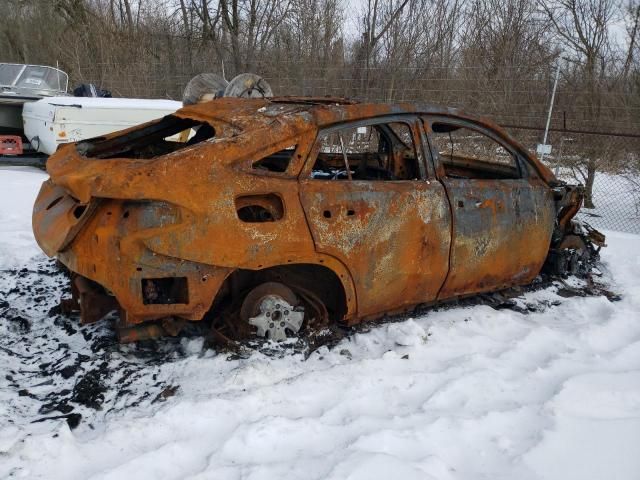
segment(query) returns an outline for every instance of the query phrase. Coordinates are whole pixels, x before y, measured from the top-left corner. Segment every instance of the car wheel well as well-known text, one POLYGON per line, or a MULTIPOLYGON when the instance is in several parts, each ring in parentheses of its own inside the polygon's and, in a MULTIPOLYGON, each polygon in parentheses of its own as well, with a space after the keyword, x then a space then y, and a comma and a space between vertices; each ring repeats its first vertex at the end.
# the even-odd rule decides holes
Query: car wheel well
POLYGON ((236 269, 228 276, 217 294, 211 309, 215 311, 228 305, 240 302, 249 290, 265 282, 280 282, 294 289, 299 288, 313 292, 324 304, 329 314, 329 319, 334 322, 341 321, 347 312, 347 304, 345 290, 339 277, 334 271, 327 267, 315 264, 290 264, 271 267, 259 270, 236 269))

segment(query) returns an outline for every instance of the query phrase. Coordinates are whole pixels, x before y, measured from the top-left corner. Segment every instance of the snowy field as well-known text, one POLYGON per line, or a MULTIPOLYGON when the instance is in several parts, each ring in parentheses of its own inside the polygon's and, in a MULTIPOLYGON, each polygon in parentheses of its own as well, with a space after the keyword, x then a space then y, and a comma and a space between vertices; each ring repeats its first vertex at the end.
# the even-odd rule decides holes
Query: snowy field
POLYGON ((331 350, 324 347, 308 356, 292 352, 271 356, 258 352, 241 359, 205 348, 198 336, 139 346, 118 346, 107 322, 80 329, 77 320, 63 317, 54 308, 66 288, 65 279, 42 254, 31 236, 30 209, 44 174, 31 168, 0 168, 0 478, 51 479, 402 479, 635 480, 640 478, 640 236, 607 231, 609 247, 603 250, 603 282, 620 297, 566 295, 584 284, 575 278, 521 295, 511 309, 496 309, 482 305, 433 310, 422 317, 377 325, 347 338, 331 350))

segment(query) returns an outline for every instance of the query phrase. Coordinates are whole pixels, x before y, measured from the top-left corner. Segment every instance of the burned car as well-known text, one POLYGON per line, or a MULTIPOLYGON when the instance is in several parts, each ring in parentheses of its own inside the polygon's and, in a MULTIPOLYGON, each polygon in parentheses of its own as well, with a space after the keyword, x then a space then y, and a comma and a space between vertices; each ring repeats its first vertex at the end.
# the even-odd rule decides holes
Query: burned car
POLYGON ((110 135, 63 146, 47 162, 50 179, 43 184, 33 211, 33 226, 37 242, 48 256, 55 257, 73 274, 73 302, 84 323, 96 322, 114 309, 120 312, 118 328, 122 342, 179 331, 186 322, 209 319, 218 338, 241 338, 253 335, 280 340, 306 329, 318 329, 337 321, 345 326, 449 299, 531 283, 543 268, 560 275, 587 269, 605 238, 573 220, 583 201, 583 188, 565 184, 495 123, 456 110, 420 104, 361 104, 339 99, 289 97, 264 99, 223 98, 184 108, 159 120, 110 135))

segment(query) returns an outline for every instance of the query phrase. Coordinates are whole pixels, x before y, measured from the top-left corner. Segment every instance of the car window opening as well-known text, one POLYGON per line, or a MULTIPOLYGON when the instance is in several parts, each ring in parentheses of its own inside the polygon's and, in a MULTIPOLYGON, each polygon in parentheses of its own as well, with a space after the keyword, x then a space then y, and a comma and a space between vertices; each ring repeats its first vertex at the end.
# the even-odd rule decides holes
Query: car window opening
POLYGON ((400 122, 354 127, 348 126, 342 129, 321 134, 317 141, 318 154, 310 178, 328 180, 364 180, 373 181, 412 180, 420 177, 416 152, 410 125, 400 122))
POLYGON ((121 135, 110 138, 100 137, 82 141, 77 144, 77 152, 88 158, 110 159, 115 158, 149 159, 168 154, 201 142, 214 138, 216 134, 215 128, 208 123, 169 115, 155 122, 121 135))
POLYGON ((446 176, 450 178, 473 179, 515 179, 520 178, 520 173, 515 156, 497 141, 483 133, 457 125, 442 123, 433 123, 431 137, 435 147, 439 153, 440 161, 444 168, 446 176))
POLYGON ((251 164, 253 169, 273 172, 278 173, 284 173, 288 168, 291 160, 296 149, 295 145, 273 153, 251 164))

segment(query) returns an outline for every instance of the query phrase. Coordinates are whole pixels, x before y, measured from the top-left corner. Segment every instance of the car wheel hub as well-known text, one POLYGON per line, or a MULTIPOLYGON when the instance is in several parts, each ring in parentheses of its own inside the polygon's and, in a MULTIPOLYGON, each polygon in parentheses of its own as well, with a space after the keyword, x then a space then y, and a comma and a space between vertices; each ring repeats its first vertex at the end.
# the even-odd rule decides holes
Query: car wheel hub
POLYGON ((300 330, 304 319, 304 312, 294 309, 296 308, 280 296, 274 295, 267 295, 261 299, 258 306, 259 312, 256 316, 249 318, 248 323, 257 328, 257 336, 266 337, 272 340, 279 341, 286 340, 287 336, 287 332, 296 333, 300 330))

